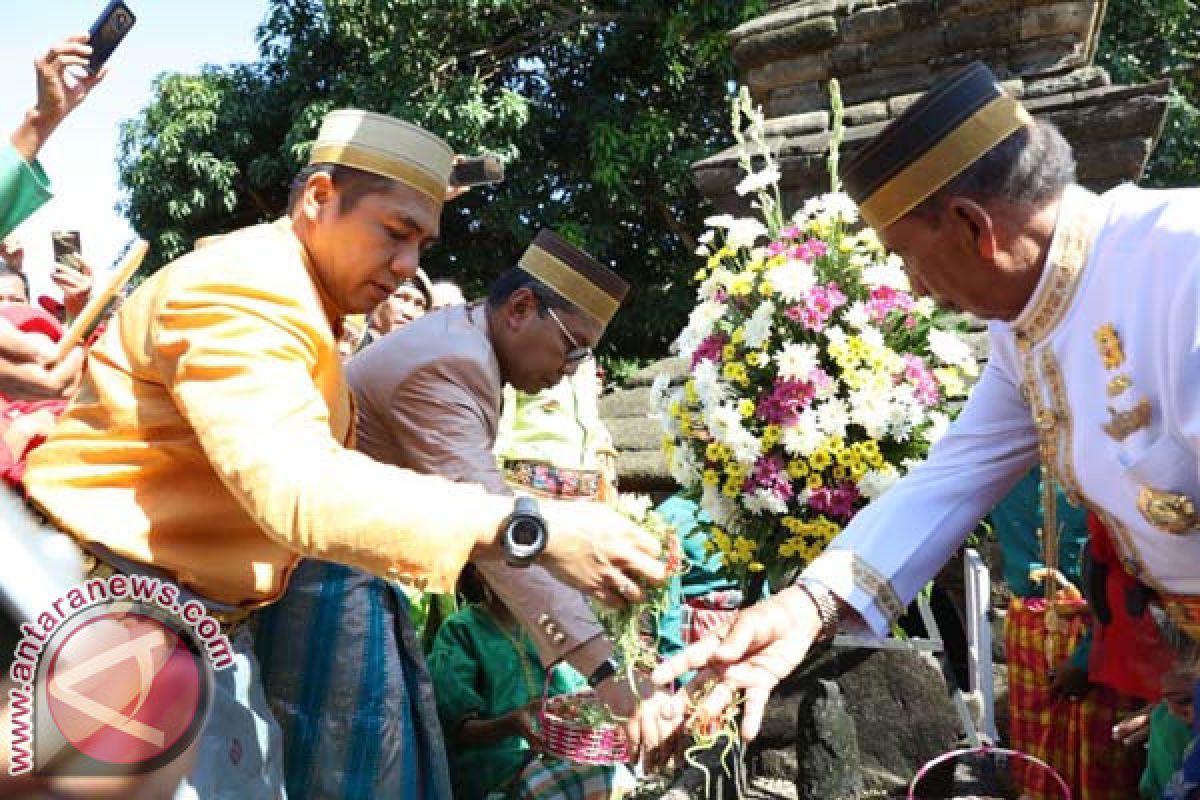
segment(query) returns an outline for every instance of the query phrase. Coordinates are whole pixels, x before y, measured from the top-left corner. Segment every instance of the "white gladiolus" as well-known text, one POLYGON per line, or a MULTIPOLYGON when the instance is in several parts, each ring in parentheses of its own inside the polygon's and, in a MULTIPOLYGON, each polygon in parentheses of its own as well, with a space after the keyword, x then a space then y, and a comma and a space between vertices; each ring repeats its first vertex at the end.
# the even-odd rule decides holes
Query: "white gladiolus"
POLYGON ((740 197, 753 192, 757 192, 772 186, 780 180, 782 174, 774 164, 761 171, 747 175, 737 184, 735 190, 740 197))
POLYGON ((760 237, 768 236, 768 230, 764 224, 757 219, 749 218, 740 218, 733 221, 728 227, 726 240, 728 245, 733 248, 750 248, 760 237))
POLYGON ((888 287, 898 291, 911 292, 911 286, 902 266, 900 259, 892 257, 883 263, 876 263, 863 270, 863 283, 870 288, 888 287))
POLYGON ((706 218, 703 223, 710 228, 727 229, 734 224, 735 218, 729 214, 721 214, 706 218))

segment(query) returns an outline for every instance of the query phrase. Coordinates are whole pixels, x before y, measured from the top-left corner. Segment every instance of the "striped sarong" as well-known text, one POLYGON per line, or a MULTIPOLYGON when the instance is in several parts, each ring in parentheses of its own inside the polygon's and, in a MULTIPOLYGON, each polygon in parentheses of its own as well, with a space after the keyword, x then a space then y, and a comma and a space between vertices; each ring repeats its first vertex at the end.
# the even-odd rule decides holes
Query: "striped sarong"
POLYGON ((257 614, 256 645, 268 701, 283 731, 285 773, 290 798, 389 798, 393 800, 450 800, 451 794, 445 751, 431 681, 409 617, 407 600, 398 586, 343 565, 307 560, 298 567, 282 600, 257 614))
MULTIPOLYGON (((1063 631, 1049 636, 1046 627, 1046 601, 1041 598, 1013 598, 1005 622, 1005 646, 1009 684, 1010 736, 1011 748, 1038 757, 1057 770, 1071 788, 1073 800, 1129 800, 1138 796, 1137 787, 1145 759, 1143 748, 1125 746, 1112 740, 1111 727, 1141 707, 1142 701, 1123 695, 1108 687, 1094 685, 1078 700, 1052 697, 1050 671, 1059 667, 1071 654, 1088 627, 1089 616, 1079 600, 1073 613, 1058 613, 1063 631)), ((1015 783, 1031 800, 1059 800, 1061 791, 1045 771, 1014 759, 1010 766, 1015 783)))

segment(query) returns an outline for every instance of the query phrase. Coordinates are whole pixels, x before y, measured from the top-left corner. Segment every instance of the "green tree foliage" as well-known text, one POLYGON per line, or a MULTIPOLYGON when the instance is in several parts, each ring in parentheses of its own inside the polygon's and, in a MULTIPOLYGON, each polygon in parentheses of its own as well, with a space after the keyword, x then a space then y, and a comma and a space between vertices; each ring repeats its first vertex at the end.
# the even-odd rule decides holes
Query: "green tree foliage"
POLYGON ((1159 144, 1148 165, 1143 184, 1162 187, 1195 185, 1200 177, 1200 152, 1196 145, 1200 135, 1200 0, 1109 0, 1097 54, 1097 63, 1109 70, 1111 76, 1117 83, 1140 83, 1166 77, 1172 80, 1168 114, 1159 144))
POLYGON ((729 144, 727 101, 734 77, 725 32, 746 18, 762 13, 763 1, 621 0, 575 3, 540 0, 274 0, 258 33, 260 56, 255 63, 205 68, 199 75, 161 75, 151 105, 123 127, 119 166, 130 222, 154 244, 152 268, 181 254, 200 236, 263 221, 283 213, 289 179, 304 162, 323 113, 338 107, 355 107, 391 113, 429 127, 465 154, 490 149, 508 159, 506 183, 477 190, 446 207, 441 244, 425 260, 431 274, 456 280, 475 293, 515 260, 538 227, 551 225, 631 278, 635 288, 606 341, 609 352, 646 356, 661 355, 691 305, 692 232, 701 228, 703 201, 689 179, 688 164, 729 144))

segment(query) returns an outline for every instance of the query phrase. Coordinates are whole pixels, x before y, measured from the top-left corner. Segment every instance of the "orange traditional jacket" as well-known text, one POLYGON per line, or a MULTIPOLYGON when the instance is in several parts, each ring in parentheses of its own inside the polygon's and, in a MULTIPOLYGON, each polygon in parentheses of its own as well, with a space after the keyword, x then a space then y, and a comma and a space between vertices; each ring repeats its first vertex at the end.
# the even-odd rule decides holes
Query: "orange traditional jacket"
POLYGON ((374 574, 449 592, 472 549, 483 489, 380 464, 352 449, 354 411, 336 349, 333 306, 319 290, 306 254, 287 219, 239 231, 171 263, 138 288, 91 350, 81 390, 46 443, 30 456, 24 483, 31 498, 56 524, 82 541, 101 544, 118 555, 163 570, 182 585, 210 599, 230 604, 257 605, 277 599, 301 555, 351 564, 374 574))

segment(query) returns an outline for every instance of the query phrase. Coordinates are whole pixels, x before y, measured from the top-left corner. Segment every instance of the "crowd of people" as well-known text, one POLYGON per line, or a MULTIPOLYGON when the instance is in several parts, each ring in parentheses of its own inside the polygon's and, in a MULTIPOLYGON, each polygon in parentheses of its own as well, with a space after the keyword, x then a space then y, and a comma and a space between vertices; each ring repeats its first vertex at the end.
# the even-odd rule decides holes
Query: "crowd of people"
MULTIPOLYGON (((420 254, 438 235, 442 207, 463 192, 449 183, 456 153, 434 134, 388 115, 349 109, 328 113, 279 219, 208 239, 140 284, 102 335, 60 359, 53 344, 87 297, 91 270, 54 269, 63 307, 31 305, 19 242, 5 241, 0 279, 0 379, 5 533, 64 543, 76 557, 68 582, 117 574, 157 576, 204 606, 232 643, 232 667, 215 672, 211 710, 187 754, 150 774, 110 780, 0 775, 5 795, 46 790, 81 796, 489 798, 609 798, 634 784, 630 770, 535 758, 540 742, 534 711, 544 694, 589 688, 621 723, 636 767, 653 770, 674 754, 691 701, 712 717, 740 702, 742 736, 756 736, 771 689, 841 627, 882 634, 989 511, 1011 567, 1008 647, 1020 685, 1013 693, 1013 744, 1062 768, 1081 797, 1162 797, 1193 797, 1200 775, 1188 745, 1200 619, 1197 406, 1190 386, 1200 320, 1200 191, 1123 188, 1098 196, 1075 184, 1072 151, 1054 127, 1033 118, 977 63, 940 82, 843 165, 843 181, 865 220, 903 261, 914 292, 990 321, 991 359, 959 419, 923 464, 865 509, 800 578, 747 610, 698 545, 710 521, 684 497, 663 506, 692 550, 693 573, 672 588, 680 618, 660 622, 668 658, 655 672, 626 679, 587 599, 620 607, 666 579, 658 540, 613 510, 616 453, 597 416, 596 348, 631 285, 615 271, 547 229, 471 303, 419 269, 420 254), (424 644, 410 617, 413 596, 461 593, 467 603, 441 609, 424 644), (1148 736, 1150 757, 1129 746, 1148 736)), ((36 60, 37 101, 0 152, 0 239, 50 198, 49 179, 36 158, 47 137, 105 78, 78 72, 90 52, 86 37, 69 37, 36 60)), ((0 614, 0 648, 11 654, 20 620, 0 614)), ((1026 797, 1054 796, 1025 775, 1026 797)))

